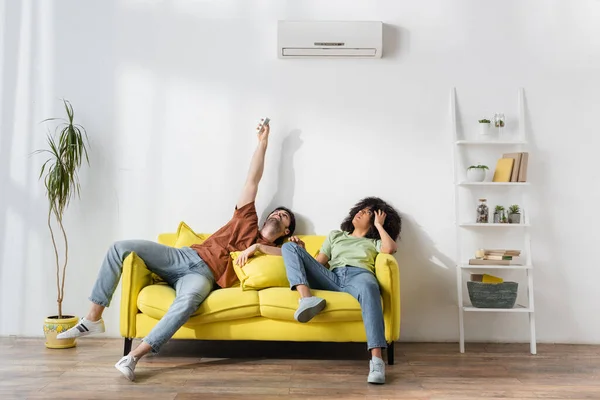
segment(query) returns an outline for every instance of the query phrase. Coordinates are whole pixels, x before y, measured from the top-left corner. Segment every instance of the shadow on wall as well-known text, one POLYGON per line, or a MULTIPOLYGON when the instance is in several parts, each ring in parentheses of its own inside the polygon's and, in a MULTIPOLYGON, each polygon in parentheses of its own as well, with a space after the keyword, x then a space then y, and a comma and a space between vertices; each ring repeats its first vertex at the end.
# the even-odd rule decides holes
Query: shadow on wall
POLYGON ((428 319, 421 314, 427 312, 433 313, 444 309, 449 304, 456 304, 456 290, 455 261, 439 251, 431 238, 419 224, 410 215, 402 214, 402 229, 401 238, 398 242, 398 251, 395 256, 399 263, 403 321, 407 315, 413 331, 419 331, 418 327, 413 326, 428 319))
POLYGON ((410 49, 410 34, 407 29, 394 25, 383 23, 383 58, 404 58, 408 56, 410 49))
POLYGON ((301 139, 301 130, 295 129, 290 132, 285 138, 282 143, 278 168, 277 189, 275 193, 263 211, 261 218, 261 225, 275 208, 282 206, 292 209, 296 218, 296 228, 295 233, 300 234, 314 234, 314 224, 304 216, 299 214, 293 210, 293 201, 295 190, 295 181, 294 156, 303 143, 301 139))

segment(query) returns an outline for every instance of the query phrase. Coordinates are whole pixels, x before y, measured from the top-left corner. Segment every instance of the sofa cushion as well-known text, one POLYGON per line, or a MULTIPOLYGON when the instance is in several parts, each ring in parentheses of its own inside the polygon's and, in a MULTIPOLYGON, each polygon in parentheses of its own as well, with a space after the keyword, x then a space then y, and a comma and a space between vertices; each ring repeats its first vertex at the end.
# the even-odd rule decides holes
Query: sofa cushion
MULTIPOLYGON (((260 316, 259 302, 257 291, 243 291, 239 288, 230 288, 214 290, 193 314, 188 324, 198 324, 241 319, 260 316)), ((141 312, 155 319, 160 319, 165 315, 175 298, 175 290, 166 284, 155 284, 143 288, 138 295, 137 306, 141 312)))
MULTIPOLYGON (((326 308, 308 323, 317 322, 323 323, 326 322, 339 322, 362 321, 362 316, 359 302, 352 296, 349 293, 320 290, 311 290, 313 295, 326 299, 326 308)), ((258 294, 260 301, 260 312, 263 317, 280 320, 290 321, 294 321, 294 314, 298 306, 299 294, 287 288, 270 288, 268 289, 260 290, 258 294)))
POLYGON ((189 247, 194 244, 201 244, 211 235, 207 234, 199 234, 193 231, 186 223, 182 221, 179 225, 176 235, 176 239, 174 247, 178 248, 185 247, 189 247))
POLYGON ((271 287, 289 287, 285 266, 281 256, 276 256, 261 254, 251 257, 245 265, 241 267, 235 263, 240 252, 231 252, 231 257, 234 261, 234 270, 239 280, 243 290, 258 290, 271 287))

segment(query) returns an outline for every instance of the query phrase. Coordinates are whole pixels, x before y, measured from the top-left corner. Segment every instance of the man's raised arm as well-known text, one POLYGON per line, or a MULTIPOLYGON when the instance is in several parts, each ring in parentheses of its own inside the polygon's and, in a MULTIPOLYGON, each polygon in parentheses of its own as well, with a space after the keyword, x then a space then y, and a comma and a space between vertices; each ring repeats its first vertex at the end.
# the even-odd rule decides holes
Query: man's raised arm
MULTIPOLYGON (((251 161, 247 178, 241 194, 237 204, 237 208, 241 208, 245 205, 254 201, 256 197, 259 183, 263 175, 265 155, 268 144, 268 140, 270 129, 269 124, 263 126, 259 125, 257 129, 258 144, 251 161)), ((263 120, 261 120, 262 125, 263 120)))

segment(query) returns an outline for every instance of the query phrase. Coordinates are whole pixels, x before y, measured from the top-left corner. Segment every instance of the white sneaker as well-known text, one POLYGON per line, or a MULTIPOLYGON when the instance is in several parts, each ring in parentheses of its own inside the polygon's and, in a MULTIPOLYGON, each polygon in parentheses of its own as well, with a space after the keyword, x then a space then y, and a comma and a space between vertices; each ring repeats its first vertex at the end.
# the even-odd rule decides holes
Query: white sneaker
POLYGON ((139 359, 131 355, 128 355, 123 357, 115 364, 115 368, 121 372, 125 377, 131 381, 135 381, 135 368, 139 359))
POLYGON ((102 318, 98 321, 94 322, 86 319, 87 318, 82 318, 75 326, 64 332, 57 335, 56 338, 59 339, 68 339, 80 337, 85 336, 92 334, 96 334, 105 332, 104 322, 102 318))
POLYGON ((370 362, 370 372, 368 376, 368 383, 377 384, 385 384, 385 364, 382 359, 374 356, 370 362))
POLYGON ((299 306, 294 315, 294 318, 299 322, 304 323, 308 322, 324 309, 326 305, 326 300, 322 298, 311 296, 312 297, 301 298, 299 301, 299 306))

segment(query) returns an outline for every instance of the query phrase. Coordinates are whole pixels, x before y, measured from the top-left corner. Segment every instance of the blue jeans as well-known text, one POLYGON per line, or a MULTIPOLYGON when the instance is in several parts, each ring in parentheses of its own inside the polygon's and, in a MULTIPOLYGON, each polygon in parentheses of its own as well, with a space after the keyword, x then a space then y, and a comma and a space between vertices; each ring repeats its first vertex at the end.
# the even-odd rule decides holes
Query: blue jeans
POLYGON ((331 271, 322 265, 304 249, 295 243, 289 242, 282 245, 282 255, 285 263, 288 280, 292 289, 297 285, 305 285, 311 288, 349 293, 359 301, 366 332, 368 349, 379 348, 386 348, 385 331, 379 284, 374 274, 364 268, 349 266, 336 268, 331 271))
POLYGON ((143 340, 152 347, 152 352, 157 353, 162 345, 172 337, 175 333, 189 318, 209 295, 215 282, 212 272, 207 265, 194 250, 188 247, 180 248, 175 248, 144 240, 128 240, 115 242, 109 249, 103 262, 89 300, 101 306, 108 307, 121 277, 123 261, 131 252, 135 252, 139 257, 143 259, 148 269, 159 276, 176 290, 176 298, 166 313, 143 340))

